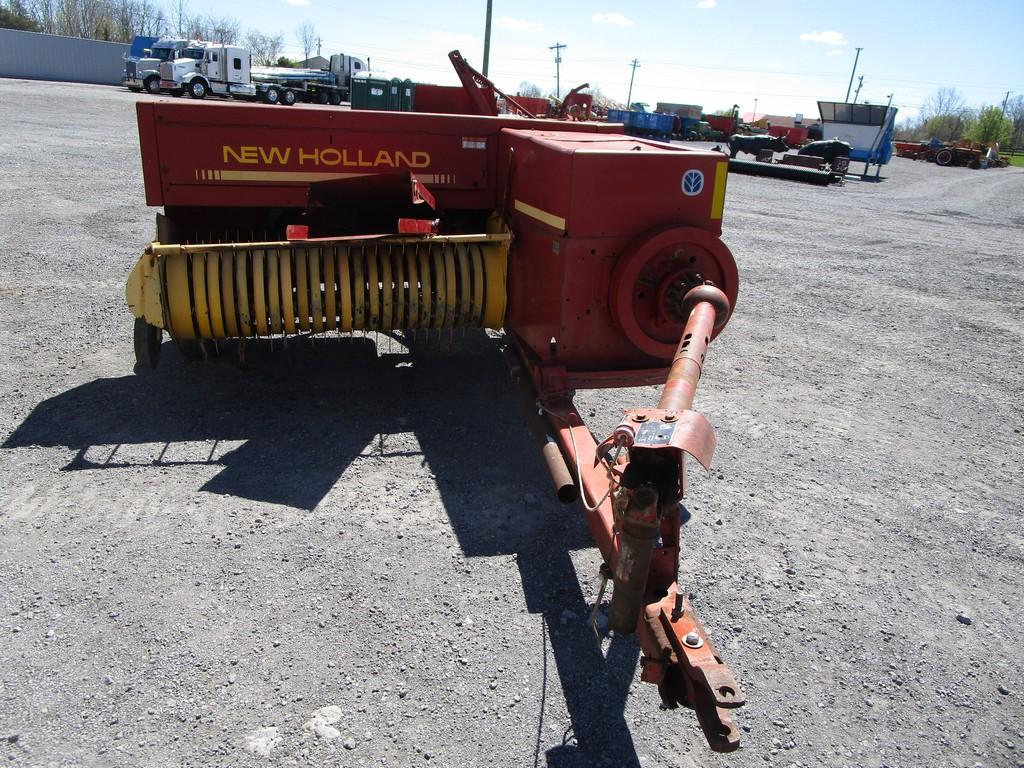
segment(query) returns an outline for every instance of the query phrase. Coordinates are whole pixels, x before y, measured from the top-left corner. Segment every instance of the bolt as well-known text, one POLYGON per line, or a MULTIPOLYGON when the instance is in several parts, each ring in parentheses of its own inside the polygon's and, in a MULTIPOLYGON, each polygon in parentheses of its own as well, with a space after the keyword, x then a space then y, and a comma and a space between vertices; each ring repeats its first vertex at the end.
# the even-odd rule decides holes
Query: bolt
POLYGON ((681 592, 677 592, 675 595, 674 607, 671 616, 671 621, 676 621, 684 614, 683 601, 683 596, 681 592))
POLYGON ((670 412, 663 416, 662 421, 668 423, 674 422, 677 420, 677 416, 674 412, 670 412))
POLYGON ((692 648, 700 647, 701 643, 701 639, 699 635, 695 630, 691 630, 684 638, 684 644, 692 648))
POLYGON ((646 421, 648 417, 645 414, 639 413, 633 415, 632 419, 636 422, 642 422, 646 421))

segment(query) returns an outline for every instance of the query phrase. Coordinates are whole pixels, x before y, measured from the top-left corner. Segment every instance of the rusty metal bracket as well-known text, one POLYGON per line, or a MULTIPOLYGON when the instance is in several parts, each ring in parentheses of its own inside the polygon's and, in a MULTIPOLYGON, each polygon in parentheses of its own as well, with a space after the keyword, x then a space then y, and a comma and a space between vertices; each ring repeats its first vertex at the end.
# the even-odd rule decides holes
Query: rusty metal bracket
POLYGON ((745 696, 731 672, 718 655, 707 633, 687 599, 677 591, 671 591, 663 600, 647 605, 642 623, 653 646, 649 651, 645 643, 644 680, 658 684, 662 699, 666 706, 673 707, 680 704, 694 710, 711 748, 717 751, 733 751, 739 746, 740 736, 728 711, 746 704, 745 696))

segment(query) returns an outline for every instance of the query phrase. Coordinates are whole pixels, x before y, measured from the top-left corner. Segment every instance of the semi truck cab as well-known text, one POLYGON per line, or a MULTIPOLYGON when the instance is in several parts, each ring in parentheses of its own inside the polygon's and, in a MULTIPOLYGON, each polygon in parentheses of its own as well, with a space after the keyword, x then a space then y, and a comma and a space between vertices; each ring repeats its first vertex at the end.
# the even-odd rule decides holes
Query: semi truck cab
POLYGON ((132 90, 144 90, 152 94, 158 94, 161 89, 160 65, 165 61, 174 61, 189 44, 189 40, 177 38, 161 38, 152 43, 151 47, 144 49, 141 56, 126 57, 123 85, 132 90))

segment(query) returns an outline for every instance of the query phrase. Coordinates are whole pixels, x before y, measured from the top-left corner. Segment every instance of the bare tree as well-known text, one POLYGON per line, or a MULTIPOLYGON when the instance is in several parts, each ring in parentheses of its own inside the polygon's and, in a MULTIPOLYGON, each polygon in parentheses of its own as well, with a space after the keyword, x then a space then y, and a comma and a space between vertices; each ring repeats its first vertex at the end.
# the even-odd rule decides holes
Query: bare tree
POLYGON ((296 29, 296 34, 302 46, 305 61, 309 59, 312 51, 316 44, 318 35, 314 23, 306 21, 296 29))
POLYGON ((52 34, 56 32, 56 5, 55 0, 34 0, 29 9, 29 14, 39 27, 41 32, 52 34))
POLYGON ((253 63, 259 66, 273 66, 278 58, 283 47, 283 35, 279 33, 275 36, 262 33, 254 29, 250 29, 246 34, 244 41, 245 46, 250 50, 253 63))
POLYGON ((190 15, 188 0, 175 0, 171 6, 171 26, 179 37, 184 37, 188 35, 188 31, 190 15))
POLYGON ((926 99, 921 111, 922 124, 919 133, 922 138, 936 138, 942 141, 954 141, 963 138, 975 113, 967 107, 963 94, 951 87, 939 88, 936 93, 926 99))
POLYGON ((938 89, 936 93, 926 99, 922 109, 922 113, 926 119, 936 116, 955 114, 959 114, 967 107, 963 94, 953 87, 944 87, 938 89))
POLYGON ((521 95, 527 97, 541 97, 542 93, 540 87, 533 83, 528 81, 523 81, 519 84, 518 93, 521 95))
POLYGON ((238 19, 227 16, 220 17, 209 17, 207 23, 209 34, 209 39, 220 44, 232 44, 240 38, 240 23, 238 19))

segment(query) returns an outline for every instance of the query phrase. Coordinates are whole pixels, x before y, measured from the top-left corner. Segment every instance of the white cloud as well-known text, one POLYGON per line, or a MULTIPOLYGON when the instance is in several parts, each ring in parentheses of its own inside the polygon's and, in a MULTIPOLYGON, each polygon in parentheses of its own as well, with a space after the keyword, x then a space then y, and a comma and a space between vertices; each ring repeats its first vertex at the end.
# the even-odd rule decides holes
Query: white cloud
POLYGON ((836 46, 844 46, 848 45, 848 41, 845 37, 844 33, 840 32, 827 30, 820 32, 802 33, 799 40, 815 42, 836 46))
POLYGON ((293 6, 302 6, 300 7, 310 6, 311 4, 310 0, 282 0, 286 3, 293 6))
POLYGON ((837 49, 833 50, 829 50, 825 55, 828 56, 832 56, 841 55, 846 52, 841 49, 837 49))
POLYGON ((507 16, 501 16, 495 19, 495 26, 501 29, 513 31, 527 31, 533 29, 539 29, 543 26, 538 22, 533 22, 523 19, 519 19, 507 16))
POLYGON ((592 16, 592 22, 610 24, 620 26, 633 26, 634 22, 622 14, 613 12, 607 13, 597 13, 592 16))
POLYGON ((696 7, 700 9, 710 9, 715 8, 717 4, 716 0, 699 0, 696 7))

